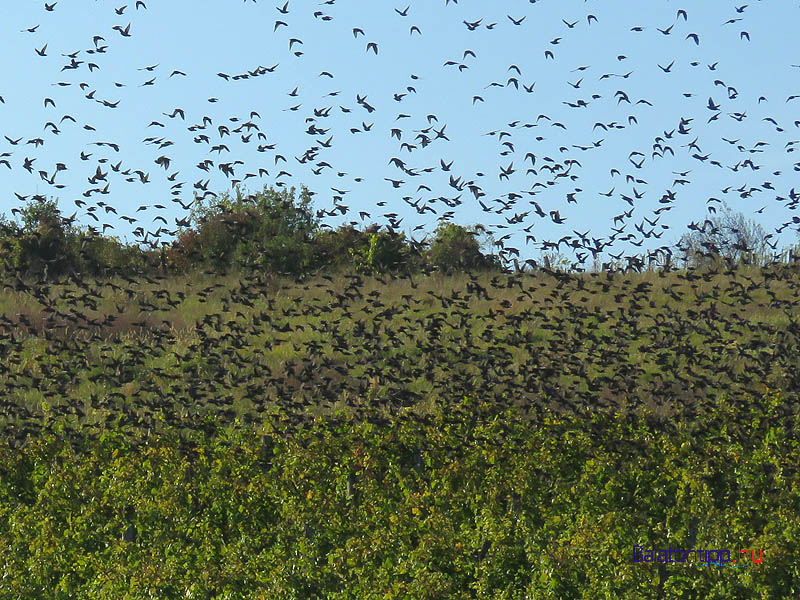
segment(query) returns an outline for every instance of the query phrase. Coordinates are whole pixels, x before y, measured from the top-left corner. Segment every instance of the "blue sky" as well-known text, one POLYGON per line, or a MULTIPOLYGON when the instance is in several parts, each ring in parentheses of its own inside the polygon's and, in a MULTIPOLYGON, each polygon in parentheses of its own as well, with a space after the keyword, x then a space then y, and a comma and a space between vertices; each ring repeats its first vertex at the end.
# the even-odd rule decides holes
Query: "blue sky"
POLYGON ((397 213, 401 228, 420 240, 448 210, 457 224, 482 223, 527 258, 539 256, 542 242, 585 233, 608 242, 614 226, 624 229, 607 251, 628 254, 674 243, 690 221, 702 222, 721 201, 761 223, 781 246, 797 241, 794 230, 774 231, 794 216, 791 189, 800 190, 800 96, 800 58, 793 33, 800 11, 796 1, 707 2, 558 0, 482 2, 475 0, 288 2, 270 2, 150 1, 137 9, 134 0, 59 0, 50 12, 41 1, 11 2, 0 25, 3 41, 0 134, 19 142, 16 146, 0 136, 0 152, 12 167, 0 164, 1 213, 21 204, 13 194, 56 196, 65 216, 76 212, 81 224, 113 224, 110 233, 132 242, 137 225, 155 232, 163 215, 172 230, 185 213, 174 199, 190 203, 195 182, 209 180, 208 189, 220 193, 232 184, 217 165, 237 161, 234 175, 253 191, 265 185, 309 186, 317 209, 331 210, 338 194, 350 212, 324 221, 334 225, 360 219, 359 210, 371 213, 367 221, 388 222, 385 213, 397 213), (99 206, 97 223, 86 212, 100 200, 138 221, 131 225, 99 206), (219 125, 232 130, 248 121, 258 128, 222 136, 219 125), (232 80, 232 76, 274 67, 260 75, 232 80), (148 172, 149 184, 124 170, 148 172), (88 183, 99 166, 107 179, 88 183), (153 162, 163 155, 171 160, 167 170, 153 162), (108 183, 108 194, 83 194, 108 183), (185 110, 185 119, 168 117, 177 107, 185 110), (418 135, 432 124, 426 147, 418 135), (297 161, 314 146, 313 161, 297 161), (196 166, 206 160, 214 161, 207 173, 196 166), (31 174, 22 168, 26 159, 34 159, 31 174), (452 187, 451 176, 472 186, 452 187), (419 215, 410 203, 432 208, 419 215), (375 110, 370 112, 356 101, 358 95, 375 110), (50 180, 59 162, 67 167, 50 180), (369 42, 377 43, 378 53, 366 50, 369 42), (644 238, 639 229, 663 236, 644 238), (118 151, 95 142, 117 143, 118 151), (164 147, 144 141, 156 137, 164 147), (434 139, 443 126, 446 138, 434 139), (669 192, 675 200, 659 202, 669 192), (630 217, 613 218, 633 209, 630 217))

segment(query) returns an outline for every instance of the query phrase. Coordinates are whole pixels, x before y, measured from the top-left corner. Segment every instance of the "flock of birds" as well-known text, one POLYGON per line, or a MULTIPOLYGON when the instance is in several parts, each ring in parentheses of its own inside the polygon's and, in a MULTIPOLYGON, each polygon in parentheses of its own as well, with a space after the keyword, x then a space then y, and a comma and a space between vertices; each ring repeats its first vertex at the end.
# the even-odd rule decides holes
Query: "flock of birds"
MULTIPOLYGON (((791 212, 800 200, 795 187, 780 191, 781 168, 762 175, 770 164, 757 161, 766 154, 771 162, 785 165, 800 139, 785 139, 780 158, 772 141, 746 140, 754 131, 722 137, 739 158, 732 162, 705 149, 708 142, 700 139, 701 126, 725 119, 736 125, 753 121, 739 104, 748 93, 719 77, 721 58, 705 64, 699 57, 688 64, 690 71, 706 69, 713 92, 699 115, 686 116, 653 137, 651 148, 635 148, 623 163, 610 168, 611 190, 595 192, 620 208, 611 217, 609 236, 598 227, 585 231, 568 226, 582 216, 568 217, 569 206, 596 203, 580 183, 582 170, 602 161, 612 138, 620 140, 649 116, 636 111, 656 108, 657 98, 639 98, 625 88, 636 74, 625 68, 600 74, 591 90, 589 64, 568 69, 567 88, 584 96, 562 100, 584 131, 598 113, 616 117, 594 121, 589 134, 605 136, 572 145, 549 136, 577 136, 571 123, 538 111, 543 99, 520 60, 470 98, 473 106, 493 101, 489 94, 497 88, 528 96, 529 118, 516 119, 483 134, 497 140, 497 183, 485 171, 466 172, 446 154, 452 151, 452 127, 433 111, 401 110, 413 97, 419 106, 424 80, 414 72, 390 99, 400 110, 384 118, 389 130, 378 132, 374 120, 386 107, 363 91, 354 90, 355 105, 340 99, 347 93, 334 88, 323 96, 323 105, 310 106, 296 85, 286 94, 294 103, 270 118, 304 114, 302 138, 314 140, 299 154, 284 151, 265 133, 260 106, 222 123, 207 115, 184 128, 206 156, 194 166, 203 175, 191 183, 179 170, 166 175, 187 148, 167 135, 148 135, 142 142, 155 148, 154 164, 164 171, 164 183, 173 204, 156 201, 118 215, 119 203, 98 199, 122 192, 111 184, 149 185, 157 176, 145 165, 125 165, 123 140, 95 139, 78 152, 80 160, 90 166, 87 186, 74 201, 76 212, 69 218, 85 222, 102 233, 119 233, 119 223, 102 221, 111 213, 127 223, 138 242, 156 247, 170 243, 179 228, 190 225, 187 217, 169 213, 189 210, 199 199, 212 202, 219 196, 211 182, 222 178, 225 186, 248 185, 254 180, 280 187, 297 180, 297 168, 312 177, 330 174, 356 185, 369 178, 337 170, 334 139, 346 133, 332 115, 362 114, 349 128, 350 136, 386 134, 398 147, 387 162, 398 174, 384 177, 388 198, 396 197, 404 203, 380 215, 385 225, 399 229, 411 208, 424 219, 450 220, 479 206, 486 219, 498 219, 487 227, 501 256, 509 261, 529 256, 531 250, 571 252, 579 269, 610 258, 618 265, 639 268, 654 259, 663 263, 673 250, 673 241, 663 237, 668 229, 667 214, 678 206, 680 189, 691 185, 693 169, 713 167, 718 173, 705 174, 701 186, 728 173, 758 178, 758 183, 733 183, 707 195, 705 221, 695 223, 704 232, 714 227, 709 218, 728 197, 747 204, 774 195, 773 201, 791 212), (667 186, 654 203, 648 200, 647 166, 674 164, 677 157, 690 167, 669 173, 667 186), (235 151, 252 152, 255 146, 257 166, 234 156, 235 151), (136 213, 152 209, 163 211, 147 223, 136 213), (532 231, 538 220, 550 239, 532 231), (443 156, 433 157, 427 147, 440 148, 443 156), (650 215, 634 216, 650 204, 650 215), (404 123, 425 124, 410 131, 404 123), (592 118, 581 122, 591 105, 592 118), (167 149, 172 146, 179 154, 172 157, 167 149), (194 199, 185 198, 189 184, 194 199), (510 184, 499 194, 496 185, 510 184)), ((74 135, 81 115, 59 113, 55 96, 42 98, 46 116, 41 135, 12 134, 13 122, 3 120, 8 149, 0 153, 0 167, 24 170, 58 196, 74 190, 74 185, 60 181, 73 167, 66 159, 54 160, 45 151, 57 135, 74 135)), ((60 73, 71 77, 51 84, 66 90, 78 87, 84 99, 112 112, 124 106, 124 98, 111 96, 91 80, 107 69, 106 57, 117 52, 120 38, 134 37, 137 30, 124 18, 149 8, 142 0, 113 9, 119 24, 93 35, 88 48, 63 53, 60 73)), ((629 36, 679 37, 699 49, 705 38, 692 30, 690 10, 678 8, 671 23, 632 27, 629 36)), ((290 55, 302 62, 306 43, 291 27, 298 8, 287 2, 277 6, 271 35, 285 37, 290 55)), ((559 50, 583 28, 598 27, 603 14, 586 13, 581 19, 562 19, 561 30, 543 49, 545 63, 559 61, 559 50)), ((350 187, 340 183, 323 192, 307 181, 313 193, 333 203, 317 211, 322 218, 342 218, 352 210, 345 200, 350 187)), ((541 27, 525 15, 507 15, 506 22, 464 19, 466 32, 541 27)), ((176 107, 141 125, 146 130, 174 131, 170 121, 185 122, 198 106, 176 107)), ((443 63, 442 79, 451 78, 448 70, 468 71, 485 49, 468 48, 443 63)), ((267 76, 287 67, 276 64, 216 75, 229 84, 267 76)), ((409 29, 409 40, 435 33, 413 21, 413 5, 386 10, 409 29)), ((736 5, 720 27, 738 29, 743 46, 752 39, 744 24, 752 6, 736 5)), ((365 43, 365 53, 381 57, 381 42, 367 37, 368 28, 351 22, 352 37, 365 43)), ((138 67, 146 76, 137 88, 164 85, 159 63, 138 67)), ((315 22, 334 24, 336 0, 327 0, 312 11, 315 22)), ((760 123, 787 138, 800 122, 786 123, 767 115, 760 123)), ((785 229, 797 229, 800 218, 794 217, 770 232, 767 243, 778 252, 778 239, 785 229)), ((353 226, 377 215, 371 206, 361 206, 353 226)), ((47 197, 47 193, 13 191, 20 202, 47 197)), ((42 59, 53 56, 47 40, 31 48, 42 59)), ((677 68, 676 60, 651 66, 668 76, 677 68)), ((191 77, 183 69, 170 66, 166 79, 191 77)), ((56 2, 43 5, 46 13, 70 10, 56 2)), ((335 81, 336 74, 322 69, 316 79, 335 81)), ((40 23, 23 29, 23 35, 38 36, 40 23)), ((632 58, 621 52, 615 62, 625 66, 632 58)), ((96 133, 96 127, 87 121, 83 132, 96 133)), ((800 94, 790 94, 783 103, 796 102, 800 94)), ((776 100, 760 95, 755 105, 776 100)), ((114 81, 118 94, 129 84, 114 81)), ((699 94, 688 90, 681 95, 688 100, 699 94)), ((426 227, 424 222, 411 230, 412 236, 426 227)), ((353 146, 344 146, 340 154, 348 154, 353 146)), ((800 171, 800 162, 792 163, 793 171, 800 171)))
MULTIPOLYGON (((793 211, 800 199, 795 187, 781 188, 784 172, 774 162, 800 173, 800 162, 790 163, 799 139, 790 139, 800 123, 766 116, 759 125, 773 129, 783 144, 753 139, 751 129, 739 136, 721 137, 739 159, 731 161, 708 151, 699 131, 726 121, 732 127, 751 123, 742 98, 751 94, 718 77, 722 57, 710 62, 698 58, 681 65, 679 58, 652 65, 652 70, 666 78, 682 66, 704 73, 714 91, 700 102, 701 113, 683 117, 652 139, 651 148, 633 149, 608 175, 615 182, 609 191, 596 193, 608 200, 623 203, 610 215, 612 234, 595 238, 592 230, 571 229, 572 216, 566 213, 575 205, 596 203, 582 186, 582 174, 594 161, 601 161, 612 138, 617 145, 641 121, 652 118, 643 112, 655 108, 659 91, 644 99, 625 87, 636 78, 622 49, 615 59, 620 72, 596 73, 588 64, 565 67, 571 97, 560 102, 580 122, 598 111, 611 115, 583 129, 539 111, 541 92, 522 62, 514 63, 466 100, 470 110, 490 104, 497 89, 529 99, 526 118, 514 119, 484 134, 498 145, 495 173, 465 171, 449 156, 459 132, 450 127, 444 114, 403 108, 420 104, 424 79, 413 72, 388 99, 372 98, 362 90, 331 90, 317 103, 301 94, 302 81, 285 93, 290 105, 272 116, 256 105, 245 115, 233 115, 226 122, 206 115, 187 125, 198 104, 168 109, 141 127, 148 131, 172 132, 181 123, 204 157, 194 167, 202 173, 197 180, 170 169, 183 160, 184 149, 171 136, 157 134, 145 136, 144 143, 155 150, 154 165, 127 164, 124 154, 127 145, 109 135, 76 150, 79 163, 88 165, 87 185, 76 200, 71 222, 89 218, 89 227, 99 233, 115 230, 119 223, 105 220, 114 215, 132 227, 136 240, 157 249, 191 224, 185 213, 199 202, 219 197, 211 182, 222 178, 226 186, 251 184, 250 180, 282 187, 297 178, 291 171, 359 183, 368 178, 352 175, 336 166, 336 137, 386 136, 396 147, 387 165, 397 174, 381 178, 386 183, 387 199, 395 194, 403 203, 381 215, 391 228, 399 230, 409 207, 424 219, 451 220, 461 211, 479 206, 487 218, 498 220, 487 227, 502 256, 520 270, 538 263, 527 256, 528 247, 541 251, 571 251, 575 268, 590 267, 590 260, 604 260, 638 271, 654 260, 661 264, 675 251, 672 242, 661 238, 670 227, 664 217, 678 206, 679 189, 691 185, 693 169, 713 169, 716 177, 745 175, 758 182, 726 185, 705 200, 705 221, 693 225, 708 233, 714 226, 712 217, 725 196, 745 201, 771 198, 775 205, 793 211), (169 199, 148 201, 129 211, 106 199, 116 192, 111 184, 149 185, 163 172, 169 199), (304 129, 299 138, 312 141, 299 153, 285 151, 267 136, 263 122, 302 114, 304 129), (649 185, 644 171, 683 160, 691 167, 668 172, 669 183, 644 216, 649 185), (347 131, 328 123, 335 113, 354 120, 347 131), (258 165, 235 157, 234 151, 256 153, 258 165), (561 143, 558 136, 588 135, 582 143, 561 143), (532 227, 539 225, 558 234, 546 240, 532 227), (151 209, 162 211, 148 223, 138 214, 151 209), (628 255, 620 246, 628 243, 642 252, 628 255), (380 116, 389 124, 385 131, 374 124, 380 116), (512 187, 499 195, 493 192, 499 184, 512 187), (165 215, 179 207, 184 213, 169 219, 165 215), (510 241, 524 233, 525 246, 510 241), (432 147, 441 153, 429 160, 432 147)), ((592 284, 561 281, 549 303, 562 305, 542 326, 554 332, 547 351, 531 351, 530 361, 512 365, 507 355, 479 354, 472 351, 469 338, 449 359, 493 373, 472 391, 479 394, 504 389, 519 398, 546 395, 561 402, 596 398, 601 389, 613 394, 632 393, 628 382, 609 377, 567 390, 549 384, 555 373, 563 369, 584 373, 593 362, 620 360, 635 372, 636 368, 623 357, 629 339, 641 333, 640 313, 647 308, 649 289, 644 283, 625 289, 618 299, 617 338, 597 337, 588 329, 581 340, 589 352, 571 361, 575 334, 565 333, 589 314, 580 295, 591 289, 596 293, 610 290, 612 275, 593 274, 592 284), (605 349, 606 356, 591 358, 591 350, 605 349)), ((397 311, 383 304, 379 295, 361 295, 359 277, 331 304, 309 305, 283 315, 318 314, 335 350, 368 362, 369 357, 386 350, 384 338, 404 337, 404 331, 421 331, 420 348, 430 359, 425 366, 384 365, 398 370, 398 384, 406 377, 433 377, 433 365, 446 354, 435 341, 447 319, 458 317, 468 339, 471 301, 492 298, 474 277, 467 286, 472 296, 431 295, 448 311, 446 317, 420 315, 418 321, 393 321, 397 311), (351 339, 337 332, 331 311, 356 321, 361 348, 352 348, 351 339), (348 312, 348 302, 362 299, 371 307, 364 315, 348 312)), ((31 53, 41 59, 62 58, 60 89, 78 90, 93 107, 110 112, 122 110, 126 98, 104 92, 92 80, 124 38, 136 38, 135 14, 149 10, 144 0, 112 9, 119 20, 109 31, 98 31, 84 49, 55 54, 49 42, 38 38, 40 24, 31 25, 20 32, 31 39, 31 53)), ((72 191, 61 175, 75 168, 46 154, 51 140, 80 128, 89 135, 100 134, 88 121, 81 125, 81 114, 59 114, 60 99, 53 95, 40 99, 47 116, 40 133, 12 133, 14 122, 0 111, 0 122, 7 148, 0 148, 0 182, 3 170, 23 171, 55 195, 72 191)), ((666 367, 698 359, 697 351, 660 327, 673 320, 708 337, 710 348, 726 339, 724 332, 753 326, 743 317, 714 308, 720 294, 750 297, 755 281, 736 280, 707 296, 697 293, 698 275, 680 275, 687 285, 670 293, 678 301, 709 300, 712 304, 697 313, 706 323, 687 324, 679 314, 664 306, 663 321, 653 326, 653 352, 676 344, 673 354, 660 358, 666 367)), ((219 346, 219 338, 202 332, 215 329, 229 336, 252 335, 272 324, 276 336, 293 333, 290 326, 263 312, 251 324, 236 318, 198 323, 203 354, 234 367, 242 359, 234 346, 219 346)), ((307 358, 290 379, 297 382, 318 381, 316 391, 332 401, 343 393, 342 367, 308 347, 307 358)), ((626 34, 681 40, 689 49, 704 49, 705 35, 692 30, 692 9, 676 8, 671 22, 632 27, 626 34)), ((559 69, 560 48, 581 33, 604 22, 599 8, 576 19, 563 19, 559 30, 542 48, 534 49, 547 64, 559 69)), ((275 6, 274 20, 265 35, 283 36, 291 60, 304 61, 308 41, 293 29, 293 19, 301 9, 291 0, 275 6)), ((726 384, 744 390, 770 365, 765 348, 777 333, 761 322, 761 339, 744 374, 731 370, 726 384)), ((507 14, 500 22, 480 17, 461 21, 466 35, 540 27, 529 14, 507 14)), ((531 340, 509 334, 521 329, 525 319, 544 316, 532 308, 517 315, 493 309, 487 318, 501 318, 503 341, 533 348, 531 340)), ((460 50, 441 65, 443 79, 461 77, 489 50, 478 45, 460 50)), ((21 281, 7 285, 36 296, 57 319, 91 329, 111 325, 113 315, 104 322, 57 310, 50 299, 21 281)), ((416 6, 390 7, 393 28, 402 27, 412 42, 437 33, 431 27, 413 20, 416 6)), ((138 88, 160 86, 165 81, 193 76, 178 64, 164 70, 160 62, 138 68, 144 77, 138 88)), ((731 7, 719 27, 735 29, 743 53, 752 41, 745 20, 754 8, 746 4, 731 7)), ((160 402, 171 396, 195 398, 222 390, 175 382, 168 390, 155 384, 142 390, 160 402)), ((367 25, 349 22, 347 42, 363 43, 363 54, 378 60, 386 54, 380 40, 371 38, 367 25)), ((274 75, 283 63, 215 74, 223 86, 274 75)), ((330 186, 332 206, 318 210, 318 217, 335 218, 349 214, 346 184, 330 186)), ((33 385, 48 377, 52 396, 66 393, 73 375, 45 367, 34 377, 33 385)), ((311 17, 323 27, 336 23, 337 0, 323 1, 313 8, 311 17)), ((686 367, 700 388, 725 384, 709 374, 712 362, 686 367)), ((471 373, 435 383, 443 393, 468 388, 476 381, 471 373)), ((231 301, 248 305, 265 294, 259 284, 233 292, 231 301)), ((765 241, 777 252, 780 234, 798 229, 800 217, 786 219, 765 241)), ((78 279, 85 292, 79 300, 85 310, 96 304, 96 291, 78 279)), ((650 382, 653 397, 666 396, 678 382, 650 382)), ((496 286, 519 286, 521 301, 532 292, 521 281, 493 279, 496 286)), ((758 97, 754 105, 797 102, 800 93, 783 98, 758 97)), ((246 385, 251 397, 263 393, 268 383, 232 381, 233 386, 246 385)), ((360 206, 355 226, 379 214, 371 206, 360 206)), ((20 202, 47 198, 47 193, 12 191, 20 202)), ((283 402, 298 391, 284 381, 275 387, 283 402)), ((795 304, 773 297, 771 307, 784 309, 791 319, 795 304)), ((403 404, 416 400, 401 384, 393 394, 403 404)), ((176 306, 183 299, 172 297, 165 287, 154 296, 176 306)), ((337 73, 321 69, 316 82, 337 82, 337 73)), ((60 2, 44 3, 43 12, 71 10, 60 2)), ((41 331, 21 318, 4 319, 4 327, 23 325, 41 331)), ((156 328, 154 348, 166 344, 168 334, 156 328)), ((32 384, 28 379, 6 384, 10 393, 32 384)), ((130 367, 109 359, 117 378, 130 367)), ((115 93, 122 94, 127 84, 115 81, 115 93)), ((491 345, 494 334, 490 323, 485 340, 491 345)), ((459 4, 458 0, 444 0, 449 11, 459 4)), ((796 331, 786 332, 787 352, 796 331)), ((367 366, 363 379, 379 375, 367 366)), ((129 348, 134 363, 145 359, 129 348)), ((530 0, 527 9, 535 12, 537 0, 530 0)), ((378 209, 388 205, 385 199, 374 203, 378 209)), ((223 102, 213 95, 207 104, 223 102)), ((685 91, 685 100, 699 94, 685 91)))
POLYGON ((550 413, 590 411, 603 407, 630 412, 646 406, 662 418, 694 418, 723 398, 736 409, 737 434, 745 435, 750 426, 747 405, 769 388, 786 390, 786 403, 771 418, 780 419, 797 406, 800 323, 795 310, 800 292, 797 276, 775 271, 748 275, 690 273, 667 279, 664 273, 648 281, 634 274, 594 273, 581 278, 555 273, 550 278, 521 273, 469 276, 465 285, 441 289, 429 280, 411 279, 412 290, 397 297, 396 282, 353 275, 337 281, 327 275, 279 288, 268 278, 254 278, 229 288, 218 282, 179 292, 157 279, 128 279, 127 287, 78 281, 76 290, 65 288, 59 296, 46 286, 15 287, 43 306, 38 318, 0 316, 0 362, 1 417, 6 438, 21 444, 41 428, 41 406, 47 405, 50 417, 80 426, 64 435, 98 434, 112 426, 137 438, 165 427, 211 432, 220 422, 258 423, 275 409, 291 428, 307 422, 322 412, 345 409, 358 418, 381 424, 393 418, 428 419, 416 409, 439 400, 446 403, 468 397, 491 400, 492 410, 521 406, 536 423, 550 413), (163 313, 186 300, 221 303, 219 312, 210 311, 194 323, 188 340, 175 328, 181 313, 163 313), (133 307, 109 315, 97 305, 108 289, 130 297, 133 307), (48 352, 31 355, 30 336, 47 343, 48 352), (276 363, 275 353, 291 356, 276 363), (606 301, 592 303, 603 293, 606 301))

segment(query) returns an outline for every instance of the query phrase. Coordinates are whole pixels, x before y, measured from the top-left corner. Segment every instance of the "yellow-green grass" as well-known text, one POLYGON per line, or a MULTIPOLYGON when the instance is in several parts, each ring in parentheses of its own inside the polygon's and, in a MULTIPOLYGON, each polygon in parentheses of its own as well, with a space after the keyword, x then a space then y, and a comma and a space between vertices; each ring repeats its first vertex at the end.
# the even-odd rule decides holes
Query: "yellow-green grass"
POLYGON ((195 383, 213 397, 215 386, 225 390, 220 406, 199 407, 241 416, 269 396, 273 407, 277 388, 310 414, 323 414, 364 402, 375 408, 388 403, 391 389, 401 387, 417 395, 422 412, 428 399, 446 398, 454 377, 462 377, 509 400, 524 403, 542 396, 542 391, 522 392, 534 362, 548 384, 605 402, 683 403, 731 392, 738 385, 728 377, 742 375, 756 362, 767 370, 758 385, 780 388, 786 375, 786 361, 765 359, 791 318, 787 308, 797 297, 798 273, 787 270, 779 280, 753 268, 732 273, 697 273, 585 274, 568 278, 542 272, 518 275, 490 273, 396 277, 341 274, 312 276, 301 282, 264 276, 255 281, 235 273, 220 276, 207 273, 131 281, 121 279, 51 284, 32 291, 4 290, 0 295, 0 311, 11 323, 3 327, 19 341, 7 344, 6 369, 0 380, 8 398, 39 414, 48 388, 61 390, 49 405, 91 405, 83 420, 92 421, 128 402, 141 415, 150 410, 139 401, 167 397, 163 411, 187 412, 186 388, 195 383), (648 397, 647 385, 659 378, 673 380, 671 398, 648 397), (326 376, 339 386, 339 396, 321 403, 316 392, 326 376), (628 394, 610 389, 607 382, 632 378, 638 383, 628 394), (488 298, 469 290, 474 283, 487 291, 488 298), (264 386, 273 391, 250 393, 247 386, 264 386), (675 335, 680 320, 687 324, 686 335, 675 335), (107 405, 113 392, 126 398, 107 405), (392 383, 401 374, 408 378, 399 387, 392 383), (72 312, 75 322, 54 314, 72 312), (604 358, 613 345, 620 354, 604 358), (333 346, 337 336, 345 342, 341 348, 333 346), (699 385, 698 376, 714 383, 699 385), (269 388, 269 377, 281 381, 269 388))

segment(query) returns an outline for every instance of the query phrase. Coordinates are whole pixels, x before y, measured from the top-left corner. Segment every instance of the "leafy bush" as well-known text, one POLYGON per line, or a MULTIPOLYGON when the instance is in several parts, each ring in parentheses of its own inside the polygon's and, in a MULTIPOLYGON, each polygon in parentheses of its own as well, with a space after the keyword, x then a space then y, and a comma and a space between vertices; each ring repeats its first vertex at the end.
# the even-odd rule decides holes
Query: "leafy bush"
POLYGON ((228 268, 234 265, 275 273, 297 274, 312 266, 313 253, 310 240, 319 227, 311 206, 311 195, 304 187, 297 198, 295 188, 278 190, 265 186, 262 191, 246 196, 238 186, 233 193, 227 192, 212 202, 199 199, 192 211, 191 221, 196 224, 196 229, 182 232, 170 253, 170 262, 183 269, 198 259, 217 268, 228 268))
POLYGON ((84 230, 78 230, 68 237, 68 253, 71 258, 71 268, 78 273, 96 276, 108 276, 114 273, 136 273, 145 267, 145 259, 141 250, 134 246, 123 244, 118 238, 104 236, 92 231, 84 230))
POLYGON ((68 247, 68 241, 65 231, 59 222, 51 220, 45 220, 40 223, 37 231, 23 231, 20 241, 20 267, 27 276, 42 274, 47 278, 65 273, 68 269, 72 262, 68 247))
POLYGON ((437 228, 435 238, 428 253, 429 259, 433 266, 447 273, 464 270, 489 268, 493 262, 482 254, 477 238, 478 232, 476 228, 468 229, 462 226, 447 222, 441 222, 437 228))
POLYGON ((255 220, 257 216, 254 212, 244 211, 229 213, 223 213, 212 216, 204 223, 198 232, 197 240, 204 261, 217 268, 226 268, 230 265, 240 246, 252 243, 251 237, 255 234, 255 220))
POLYGON ((327 267, 334 270, 352 262, 352 257, 349 250, 363 245, 364 233, 351 225, 343 225, 336 229, 321 229, 315 233, 313 240, 313 262, 319 267, 327 267))
POLYGON ((448 272, 467 269, 500 267, 497 257, 482 255, 476 237, 479 227, 469 229, 448 223, 440 225, 434 244, 410 242, 404 234, 372 224, 360 231, 351 224, 332 230, 320 230, 318 217, 311 208, 311 195, 305 187, 297 194, 295 188, 278 190, 265 186, 261 191, 247 195, 240 187, 211 199, 198 197, 190 216, 193 227, 181 230, 170 248, 143 249, 100 234, 93 229, 81 230, 62 218, 56 202, 39 196, 18 211, 23 225, 0 220, 0 249, 5 267, 28 276, 51 277, 73 273, 104 276, 114 273, 134 274, 158 271, 186 272, 196 268, 210 267, 223 271, 236 267, 268 273, 294 275, 318 269, 354 268, 360 272, 378 273, 436 268, 448 272))
POLYGON ((36 196, 27 203, 23 208, 19 210, 21 220, 23 224, 23 230, 27 232, 32 232, 39 229, 41 226, 52 227, 57 227, 62 221, 61 214, 55 199, 48 199, 43 196, 36 196))
POLYGON ((0 220, 0 251, 2 255, 2 267, 6 272, 13 271, 23 276, 52 279, 65 274, 78 273, 82 275, 105 276, 115 272, 136 273, 145 265, 145 256, 138 247, 124 244, 116 238, 104 236, 93 229, 80 229, 62 217, 55 200, 48 200, 37 196, 19 211, 22 225, 6 220, 4 214, 0 220))
POLYGON ((666 598, 794 598, 800 573, 791 553, 800 531, 796 466, 797 421, 771 419, 786 400, 770 392, 750 405, 747 432, 735 426, 738 415, 724 403, 705 414, 702 421, 654 425, 646 420, 592 411, 584 417, 544 414, 534 422, 512 409, 500 413, 475 398, 454 399, 424 422, 399 419, 385 426, 344 420, 320 420, 296 430, 287 429, 278 416, 265 418, 263 431, 228 428, 181 441, 175 431, 134 448, 120 433, 108 432, 100 439, 72 444, 49 434, 18 449, 0 446, 0 598, 71 598, 117 599, 156 598, 549 598, 636 599, 659 594, 666 598), (739 545, 763 551, 763 563, 736 569, 690 564, 633 564, 632 547, 735 549, 739 545))
POLYGON ((381 273, 407 266, 410 252, 404 234, 393 231, 380 231, 377 226, 373 226, 366 231, 368 244, 363 244, 363 238, 357 246, 348 249, 357 270, 367 273, 381 273))
POLYGON ((24 265, 24 258, 23 249, 21 241, 22 232, 17 223, 7 220, 4 214, 0 216, 0 266, 4 272, 15 272, 20 270, 24 265))

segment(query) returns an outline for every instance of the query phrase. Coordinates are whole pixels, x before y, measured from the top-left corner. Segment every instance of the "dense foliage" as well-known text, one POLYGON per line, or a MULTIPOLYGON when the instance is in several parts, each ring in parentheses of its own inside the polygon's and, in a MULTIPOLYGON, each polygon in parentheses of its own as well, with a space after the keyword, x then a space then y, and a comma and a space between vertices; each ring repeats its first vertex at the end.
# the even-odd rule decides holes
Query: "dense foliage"
POLYGON ((600 413, 590 417, 552 416, 533 423, 516 410, 494 411, 490 403, 464 398, 420 420, 399 419, 387 426, 341 419, 318 420, 299 430, 288 429, 277 414, 266 418, 257 432, 232 426, 181 444, 171 436, 152 437, 134 447, 117 434, 73 445, 48 436, 20 450, 1 449, 0 510, 0 596, 33 600, 76 597, 89 599, 178 598, 577 598, 613 600, 644 597, 795 598, 800 575, 793 548, 800 533, 800 491, 797 474, 798 421, 777 421, 781 395, 768 391, 762 398, 723 403, 694 423, 672 423, 600 413), (739 568, 711 566, 632 564, 632 545, 763 549, 763 563, 739 568), (745 410, 751 424, 745 432, 736 425, 735 410, 745 410))
POLYGON ((133 274, 155 269, 159 254, 152 249, 148 250, 122 243, 117 237, 104 235, 92 227, 83 229, 75 226, 72 219, 63 218, 54 201, 39 197, 20 210, 21 224, 0 216, 0 272, 50 280, 69 274, 88 276, 107 276, 120 273, 133 274))
MULTIPOLYGON (((294 188, 277 190, 266 186, 256 193, 247 193, 239 187, 219 195, 196 196, 189 219, 172 232, 176 238, 167 247, 154 244, 128 244, 95 229, 75 227, 73 218, 63 218, 55 200, 37 196, 18 212, 22 223, 10 221, 0 214, 0 272, 52 279, 69 274, 98 276, 182 273, 206 269, 295 276, 326 270, 332 272, 352 269, 365 274, 418 272, 435 270, 445 273, 473 271, 502 271, 509 266, 497 254, 485 254, 477 237, 488 230, 482 224, 468 227, 445 221, 440 222, 432 238, 416 242, 397 230, 371 223, 358 230, 354 222, 334 228, 320 226, 320 211, 313 211, 310 192, 303 187, 298 194, 294 188)), ((675 264, 667 254, 657 267, 680 266, 694 268, 734 267, 739 264, 764 266, 774 261, 776 247, 758 223, 723 206, 718 214, 706 220, 702 226, 692 223, 674 246, 675 264)), ((568 272, 576 267, 561 251, 543 251, 538 260, 514 261, 515 268, 529 267, 568 272)), ((620 261, 605 263, 610 269, 621 266, 620 261)))
POLYGON ((240 188, 212 197, 197 197, 188 220, 192 227, 180 227, 174 231, 175 239, 169 246, 125 244, 90 227, 84 229, 74 225, 74 221, 63 217, 55 201, 38 196, 20 210, 21 224, 0 217, 0 270, 29 277, 43 277, 50 280, 69 274, 98 276, 181 273, 203 269, 248 271, 276 275, 297 275, 324 270, 354 269, 363 273, 403 272, 436 269, 446 272, 470 270, 501 270, 500 261, 482 254, 474 232, 453 223, 442 224, 432 241, 414 242, 399 232, 372 223, 359 230, 351 223, 332 230, 321 227, 318 215, 312 208, 310 191, 302 190, 265 188, 249 195, 240 188))
POLYGON ((476 238, 478 232, 474 229, 470 230, 458 225, 447 222, 441 222, 437 229, 435 239, 431 246, 429 254, 431 261, 436 268, 446 273, 469 270, 493 268, 500 266, 481 253, 480 245, 476 238))

